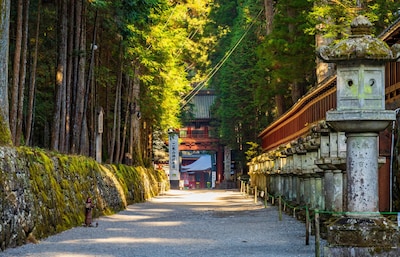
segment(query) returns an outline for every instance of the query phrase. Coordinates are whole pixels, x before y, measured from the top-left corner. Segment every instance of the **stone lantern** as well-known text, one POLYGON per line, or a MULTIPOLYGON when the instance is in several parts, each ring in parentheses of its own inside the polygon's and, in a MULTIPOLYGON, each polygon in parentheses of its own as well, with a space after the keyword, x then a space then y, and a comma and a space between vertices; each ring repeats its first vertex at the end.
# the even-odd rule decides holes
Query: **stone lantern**
POLYGON ((399 54, 399 45, 394 45, 391 49, 382 41, 370 35, 372 24, 363 16, 359 16, 351 22, 351 36, 332 45, 321 47, 318 51, 319 57, 326 62, 336 63, 337 69, 337 109, 328 111, 326 115, 326 121, 333 129, 346 133, 347 143, 346 171, 347 175, 347 196, 345 208, 346 214, 328 226, 328 245, 325 250, 325 256, 400 256, 398 248, 399 236, 396 226, 379 214, 378 179, 378 133, 386 128, 396 117, 395 111, 385 110, 385 62, 398 60, 399 54))

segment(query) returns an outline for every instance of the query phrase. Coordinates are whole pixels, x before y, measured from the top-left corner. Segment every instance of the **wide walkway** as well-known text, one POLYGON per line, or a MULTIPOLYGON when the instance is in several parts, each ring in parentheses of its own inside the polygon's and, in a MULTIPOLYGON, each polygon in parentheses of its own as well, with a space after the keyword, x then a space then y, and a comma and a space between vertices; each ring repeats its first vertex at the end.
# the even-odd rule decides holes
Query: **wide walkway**
POLYGON ((231 257, 235 256, 292 257, 314 257, 314 237, 310 235, 310 244, 305 246, 305 224, 287 215, 283 214, 283 220, 279 222, 277 207, 264 207, 261 203, 255 204, 251 197, 246 198, 237 191, 228 190, 172 190, 145 203, 132 205, 120 213, 95 220, 99 225, 93 228, 77 227, 41 241, 37 244, 30 244, 0 252, 0 257, 25 256, 38 257, 107 257, 158 256, 162 257, 177 256, 193 257, 220 256, 231 257))

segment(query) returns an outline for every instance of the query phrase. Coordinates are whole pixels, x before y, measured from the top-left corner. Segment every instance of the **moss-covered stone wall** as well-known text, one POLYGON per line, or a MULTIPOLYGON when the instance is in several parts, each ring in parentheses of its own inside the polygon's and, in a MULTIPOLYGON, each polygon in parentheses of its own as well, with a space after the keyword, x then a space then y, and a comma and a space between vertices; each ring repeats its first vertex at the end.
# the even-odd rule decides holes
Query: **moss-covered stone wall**
POLYGON ((95 205, 94 217, 111 214, 124 209, 127 205, 143 201, 154 196, 159 193, 159 184, 168 182, 164 172, 146 168, 121 165, 101 165, 89 157, 64 155, 44 151, 40 149, 0 147, 0 249, 3 250, 10 247, 15 247, 24 243, 47 237, 73 227, 82 225, 84 221, 84 209, 86 198, 91 196, 95 205))

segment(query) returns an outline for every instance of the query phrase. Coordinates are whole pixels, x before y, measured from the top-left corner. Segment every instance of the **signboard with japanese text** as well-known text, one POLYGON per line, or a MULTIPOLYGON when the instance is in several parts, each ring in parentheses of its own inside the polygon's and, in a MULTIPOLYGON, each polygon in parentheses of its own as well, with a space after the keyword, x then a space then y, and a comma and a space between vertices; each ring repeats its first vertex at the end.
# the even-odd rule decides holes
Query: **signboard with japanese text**
POLYGON ((224 149, 224 179, 226 180, 230 180, 231 178, 231 148, 227 146, 225 146, 224 149))
POLYGON ((169 133, 169 169, 170 167, 169 173, 170 177, 170 181, 177 181, 180 179, 179 174, 179 151, 178 138, 178 134, 176 133, 169 133))

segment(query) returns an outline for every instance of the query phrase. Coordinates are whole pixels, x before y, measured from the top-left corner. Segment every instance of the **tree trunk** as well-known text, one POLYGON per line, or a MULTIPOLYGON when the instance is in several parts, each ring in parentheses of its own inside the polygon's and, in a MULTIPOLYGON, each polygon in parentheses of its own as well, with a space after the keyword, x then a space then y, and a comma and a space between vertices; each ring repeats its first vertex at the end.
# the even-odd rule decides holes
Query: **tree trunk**
MULTIPOLYGON (((114 158, 116 163, 120 162, 119 158, 120 154, 121 140, 121 124, 122 94, 122 87, 123 83, 122 82, 123 73, 122 68, 123 70, 122 63, 121 64, 120 67, 120 71, 118 81, 116 96, 116 104, 117 102, 115 113, 116 117, 115 138, 115 148, 116 150, 114 158)), ((121 57, 121 62, 122 62, 122 55, 121 57)))
POLYGON ((61 119, 62 107, 64 101, 65 103, 65 94, 66 82, 65 82, 67 50, 68 30, 67 24, 68 16, 68 0, 58 0, 58 15, 59 21, 58 36, 59 40, 58 45, 58 55, 56 77, 56 83, 54 109, 53 126, 51 148, 54 150, 58 151, 60 146, 60 134, 62 123, 65 125, 61 119))
POLYGON ((87 55, 86 46, 86 6, 85 1, 80 1, 82 4, 82 11, 80 16, 81 20, 81 33, 79 49, 80 49, 79 65, 78 88, 77 101, 79 108, 78 116, 81 123, 78 129, 79 133, 78 131, 79 138, 77 138, 78 142, 78 154, 88 155, 88 149, 87 142, 88 138, 87 123, 87 115, 85 111, 86 89, 90 85, 86 85, 86 59, 87 55))
MULTIPOLYGON (((95 13, 94 26, 90 51, 90 59, 88 73, 87 72, 86 91, 84 101, 84 109, 83 113, 86 115, 88 123, 88 130, 87 130, 89 141, 85 144, 84 148, 88 148, 88 155, 94 158, 96 157, 95 151, 96 133, 94 118, 96 116, 93 104, 94 100, 94 90, 93 73, 95 57, 95 53, 97 41, 96 42, 97 32, 97 20, 98 14, 97 9, 95 13), (90 109, 88 107, 90 103, 90 109)), ((82 129, 84 132, 83 128, 82 129)))
MULTIPOLYGON (((107 86, 106 85, 104 98, 102 99, 101 104, 104 109, 103 124, 103 144, 102 151, 104 154, 102 155, 106 157, 106 162, 109 163, 111 158, 110 151, 111 153, 112 137, 112 121, 111 123, 112 118, 110 118, 112 111, 112 106, 113 102, 111 99, 112 92, 114 91, 111 86, 107 86)), ((108 58, 110 54, 108 51, 101 51, 102 50, 99 51, 101 55, 105 55, 105 57, 99 59, 106 59, 106 64, 104 65, 108 65, 110 61, 110 58, 108 58)))
POLYGON ((22 45, 20 74, 18 92, 18 104, 17 119, 17 123, 15 141, 15 146, 19 146, 21 142, 22 132, 22 128, 24 101, 25 82, 26 78, 27 58, 28 33, 29 15, 29 10, 30 0, 25 0, 23 8, 23 15, 22 38, 22 45))
POLYGON ((304 88, 304 84, 300 83, 297 82, 297 81, 293 81, 295 82, 291 83, 291 96, 293 104, 297 102, 304 94, 305 89, 304 88))
MULTIPOLYGON (((115 95, 114 113, 112 133, 112 141, 111 148, 110 161, 111 163, 115 162, 117 163, 119 162, 120 142, 120 118, 121 100, 120 98, 121 94, 121 90, 122 84, 120 80, 122 75, 120 73, 117 83, 115 95)), ((122 73, 122 71, 119 72, 122 73)))
POLYGON ((76 5, 76 1, 70 1, 69 10, 69 19, 68 28, 71 33, 68 33, 68 45, 67 49, 68 53, 67 60, 66 83, 65 97, 66 101, 65 106, 65 126, 63 129, 63 138, 64 144, 60 146, 62 152, 66 153, 70 153, 71 141, 71 128, 73 124, 72 117, 72 109, 74 105, 72 101, 73 101, 73 96, 72 92, 73 90, 73 86, 75 82, 76 74, 77 73, 75 68, 78 61, 74 62, 75 59, 77 59, 76 54, 74 54, 76 48, 75 39, 76 34, 71 32, 75 30, 75 19, 76 15, 75 11, 76 5))
POLYGON ((9 120, 8 85, 8 67, 9 45, 9 33, 10 11, 10 0, 0 0, 0 13, 3 15, 0 15, 0 45, 3 47, 0 47, 0 145, 12 145, 9 120))
POLYGON ((73 56, 72 60, 72 64, 71 71, 72 69, 71 80, 71 110, 70 108, 71 113, 70 120, 71 124, 70 129, 71 130, 69 143, 70 145, 70 153, 76 153, 76 140, 74 139, 76 131, 75 127, 76 125, 76 107, 77 89, 79 69, 80 52, 79 48, 80 42, 80 37, 82 36, 81 17, 81 0, 74 0, 73 13, 73 21, 71 25, 74 29, 74 33, 71 33, 73 38, 73 45, 72 49, 71 56, 73 56))
POLYGON ((18 0, 17 5, 17 14, 16 31, 15 46, 13 64, 13 76, 11 92, 10 115, 10 127, 12 139, 14 144, 15 144, 17 125, 18 101, 18 93, 20 74, 21 53, 22 43, 22 37, 23 15, 23 0, 18 0))
POLYGON ((275 95, 275 103, 277 110, 277 114, 276 116, 278 117, 282 115, 285 111, 285 109, 284 96, 282 94, 279 94, 275 95))
POLYGON ((140 98, 140 82, 139 77, 140 73, 139 69, 139 65, 136 65, 135 70, 134 68, 133 90, 132 94, 133 92, 132 98, 135 103, 136 101, 136 108, 134 116, 132 120, 133 136, 133 155, 134 165, 143 165, 143 155, 142 148, 143 150, 142 141, 142 129, 141 125, 140 98))
POLYGON ((266 31, 267 35, 271 33, 273 29, 273 19, 274 15, 273 4, 274 0, 264 0, 265 13, 266 19, 266 31))
POLYGON ((31 76, 29 86, 27 110, 26 124, 26 128, 25 139, 26 145, 31 145, 32 131, 33 125, 33 121, 34 103, 36 87, 36 73, 37 69, 38 51, 38 45, 40 28, 41 6, 41 1, 38 1, 37 17, 35 37, 35 44, 33 56, 33 60, 31 72, 31 76))
POLYGON ((85 69, 86 59, 85 55, 86 45, 85 29, 86 29, 84 17, 85 15, 85 4, 80 0, 76 1, 76 22, 75 27, 80 29, 76 30, 75 36, 79 39, 75 41, 78 42, 77 48, 79 53, 77 67, 77 78, 75 88, 75 99, 74 104, 75 108, 74 117, 73 134, 71 150, 72 153, 80 153, 84 151, 84 148, 81 144, 82 132, 84 136, 85 134, 81 128, 85 128, 84 118, 84 111, 85 85, 85 69))
POLYGON ((120 63, 117 81, 116 89, 115 93, 114 112, 111 143, 110 150, 110 163, 113 163, 114 161, 118 162, 120 137, 119 139, 120 132, 119 134, 120 126, 120 116, 121 102, 120 104, 121 99, 122 75, 122 71, 123 67, 122 63, 123 55, 122 51, 123 47, 122 46, 122 42, 120 42, 119 57, 119 63, 120 63))
POLYGON ((151 127, 147 125, 146 121, 143 121, 143 126, 145 129, 147 137, 146 144, 147 147, 144 149, 146 149, 144 153, 145 154, 144 163, 146 165, 150 165, 151 161, 152 159, 153 161, 153 131, 151 127))
POLYGON ((67 4, 63 9, 64 14, 66 19, 63 26, 65 26, 64 30, 68 32, 63 38, 65 41, 64 51, 66 52, 63 62, 65 63, 63 72, 64 72, 63 86, 61 91, 60 114, 59 134, 58 151, 65 153, 69 150, 65 148, 66 144, 66 138, 67 118, 67 95, 69 79, 68 74, 68 70, 70 69, 68 61, 69 57, 72 53, 69 51, 70 35, 70 31, 74 31, 74 28, 70 28, 71 19, 68 14, 71 7, 71 3, 75 0, 66 0, 67 4))
MULTIPOLYGON (((127 76, 126 83, 127 87, 126 92, 127 90, 126 97, 125 120, 123 128, 122 136, 122 140, 120 152, 119 161, 120 162, 126 157, 128 162, 126 164, 132 165, 132 152, 130 146, 132 145, 128 144, 128 154, 129 156, 125 156, 125 145, 127 134, 128 125, 130 127, 131 127, 132 121, 132 117, 135 109, 135 105, 132 101, 132 83, 129 77, 130 76, 127 76)), ((128 134, 131 135, 131 133, 128 134)))

